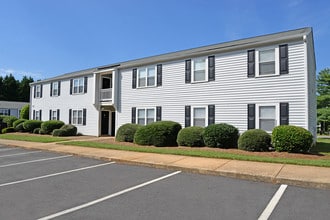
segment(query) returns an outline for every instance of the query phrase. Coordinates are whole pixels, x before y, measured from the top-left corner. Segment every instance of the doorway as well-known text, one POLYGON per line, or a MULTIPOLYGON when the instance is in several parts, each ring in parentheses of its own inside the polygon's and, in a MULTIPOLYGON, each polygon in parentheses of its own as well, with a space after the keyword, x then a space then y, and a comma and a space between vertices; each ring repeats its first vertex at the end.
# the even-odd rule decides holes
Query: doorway
POLYGON ((110 115, 109 111, 102 111, 101 114, 101 135, 109 135, 109 119, 110 119, 109 115, 110 115))

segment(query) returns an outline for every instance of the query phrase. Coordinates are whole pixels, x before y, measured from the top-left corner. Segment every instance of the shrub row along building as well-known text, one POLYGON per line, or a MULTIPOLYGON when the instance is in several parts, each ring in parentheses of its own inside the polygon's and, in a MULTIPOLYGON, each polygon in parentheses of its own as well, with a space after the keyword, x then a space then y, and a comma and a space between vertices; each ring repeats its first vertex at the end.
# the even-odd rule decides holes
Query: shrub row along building
POLYGON ((60 120, 68 124, 75 124, 81 134, 94 136, 107 135, 115 135, 116 130, 125 123, 149 124, 155 121, 168 120, 179 122, 183 127, 194 126, 205 126, 215 123, 228 123, 238 128, 241 133, 248 129, 258 128, 271 132, 276 125, 291 124, 305 128, 316 135, 316 94, 315 89, 316 67, 312 29, 308 27, 300 29, 239 40, 191 49, 82 70, 31 83, 31 107, 30 118, 41 120, 60 120))

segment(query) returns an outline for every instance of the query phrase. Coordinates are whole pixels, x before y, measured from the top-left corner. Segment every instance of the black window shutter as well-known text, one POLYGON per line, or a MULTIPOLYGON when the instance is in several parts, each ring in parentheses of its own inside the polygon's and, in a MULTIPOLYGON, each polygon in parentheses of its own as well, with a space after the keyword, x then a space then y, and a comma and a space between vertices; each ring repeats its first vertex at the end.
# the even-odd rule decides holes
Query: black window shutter
POLYGON ((43 85, 41 83, 40 88, 40 98, 42 98, 43 89, 43 85))
POLYGON ((185 127, 190 127, 191 125, 191 106, 185 106, 185 127))
POLYGON ((280 103, 280 125, 288 125, 289 123, 289 103, 280 103))
POLYGON ((208 105, 208 125, 214 124, 215 122, 215 105, 208 105))
POLYGON ((189 59, 190 60, 186 60, 185 63, 185 83, 190 83, 191 81, 191 60, 189 59))
POLYGON ((136 107, 132 107, 131 114, 131 122, 132 124, 136 124, 136 107))
POLYGON ((36 85, 34 85, 34 90, 33 88, 34 92, 34 98, 36 98, 36 85))
POLYGON ((11 112, 9 108, 8 110, 8 114, 10 117, 10 112, 11 112))
POLYGON ((255 50, 248 50, 248 77, 254 77, 255 75, 255 50))
POLYGON ((88 77, 84 77, 84 93, 87 93, 88 81, 88 77))
POLYGON ((33 110, 33 120, 35 120, 35 110, 33 110))
POLYGON ((279 48, 280 64, 280 74, 288 74, 289 70, 288 69, 288 45, 286 44, 284 45, 280 45, 279 48))
POLYGON ((134 90, 137 86, 137 69, 133 69, 132 72, 132 87, 134 90))
POLYGON ((42 121, 42 110, 39 110, 40 121, 41 119, 42 121))
POLYGON ((51 81, 50 86, 50 96, 52 96, 53 83, 51 81))
POLYGON ((255 129, 255 104, 248 104, 248 129, 255 129))
POLYGON ((69 109, 69 124, 71 124, 72 120, 72 109, 69 109))
POLYGON ((73 79, 70 79, 70 94, 72 94, 73 90, 73 79))
POLYGON ((208 81, 214 81, 215 79, 215 56, 209 56, 208 59, 208 81))
POLYGON ((157 67, 157 86, 162 86, 162 64, 158 64, 157 67))
POLYGON ((57 109, 57 120, 60 120, 60 109, 57 109))
POLYGON ((49 120, 53 119, 52 118, 52 110, 49 110, 49 120))
POLYGON ((162 110, 161 106, 157 106, 156 109, 156 121, 161 121, 162 119, 161 114, 162 116, 162 110))
POLYGON ((86 125, 86 115, 87 113, 85 107, 83 110, 83 125, 86 125))
POLYGON ((61 86, 61 81, 58 81, 58 96, 60 96, 61 86))

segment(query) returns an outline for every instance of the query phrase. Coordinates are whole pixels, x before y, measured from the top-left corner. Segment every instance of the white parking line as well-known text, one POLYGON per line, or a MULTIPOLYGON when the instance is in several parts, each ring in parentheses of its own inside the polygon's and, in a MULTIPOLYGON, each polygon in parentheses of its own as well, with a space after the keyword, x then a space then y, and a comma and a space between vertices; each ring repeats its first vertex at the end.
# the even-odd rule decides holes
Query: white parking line
POLYGON ((92 201, 66 210, 43 217, 38 219, 39 220, 47 220, 51 219, 70 213, 74 212, 102 202, 121 195, 129 192, 143 187, 162 180, 178 174, 182 172, 181 171, 177 171, 169 174, 147 182, 134 186, 118 192, 92 201))
POLYGON ((52 177, 64 174, 66 174, 79 171, 90 169, 94 168, 108 165, 116 163, 114 162, 109 162, 107 163, 99 164, 91 166, 75 169, 61 172, 57 173, 50 174, 42 176, 27 179, 11 182, 0 184, 0 187, 11 185, 27 182, 36 180, 41 179, 52 177))
POLYGON ((53 160, 59 159, 63 158, 72 157, 72 155, 66 155, 64 156, 52 157, 48 158, 38 159, 29 161, 21 162, 13 163, 4 165, 0 165, 0 168, 8 167, 18 165, 33 163, 44 161, 53 160))
POLYGON ((6 157, 10 157, 14 156, 23 155, 35 153, 42 152, 40 151, 31 151, 29 152, 24 153, 20 153, 5 155, 1 155, 0 158, 6 157))
POLYGON ((274 195, 273 197, 270 201, 265 209, 258 219, 259 220, 267 220, 270 216, 278 203, 285 191, 288 185, 282 184, 274 195))

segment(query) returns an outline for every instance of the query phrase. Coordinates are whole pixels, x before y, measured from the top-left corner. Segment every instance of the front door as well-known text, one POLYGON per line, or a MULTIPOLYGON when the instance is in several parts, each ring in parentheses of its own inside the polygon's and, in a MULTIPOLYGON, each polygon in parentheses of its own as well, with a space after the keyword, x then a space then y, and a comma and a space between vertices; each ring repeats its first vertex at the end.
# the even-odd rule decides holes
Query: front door
POLYGON ((102 111, 101 114, 101 135, 108 135, 109 133, 109 111, 102 111))

